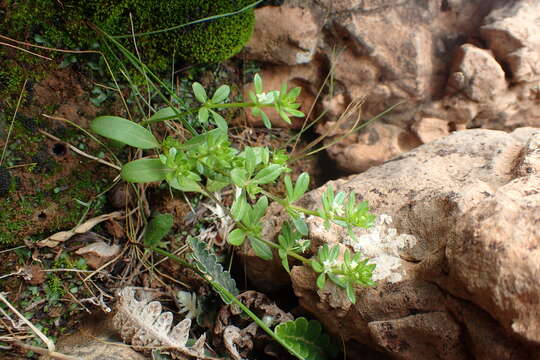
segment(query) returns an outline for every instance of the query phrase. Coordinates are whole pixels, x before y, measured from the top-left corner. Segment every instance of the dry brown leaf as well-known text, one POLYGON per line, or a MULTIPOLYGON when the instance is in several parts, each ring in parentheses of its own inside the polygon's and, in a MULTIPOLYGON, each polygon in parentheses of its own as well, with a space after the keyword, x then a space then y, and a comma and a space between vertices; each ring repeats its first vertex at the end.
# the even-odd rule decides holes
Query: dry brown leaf
POLYGON ((113 319, 113 324, 125 342, 132 344, 135 350, 148 351, 156 347, 164 347, 174 359, 187 360, 199 359, 204 360, 217 360, 204 355, 204 348, 206 337, 204 333, 191 348, 186 346, 192 321, 186 318, 171 328, 173 320, 172 312, 162 312, 162 305, 157 301, 151 301, 152 297, 146 292, 140 291, 140 301, 135 298, 136 288, 127 287, 119 291, 117 298, 116 313, 113 319))
POLYGON ((73 229, 69 231, 64 231, 56 233, 43 240, 40 241, 36 244, 40 247, 56 247, 60 243, 68 240, 75 235, 85 233, 91 230, 95 226, 100 223, 107 220, 120 217, 124 215, 124 211, 117 211, 112 213, 101 215, 88 220, 73 229))
POLYGON ((96 269, 100 267, 108 261, 119 254, 121 247, 118 245, 109 245, 103 241, 101 240, 95 242, 77 250, 75 254, 83 256, 87 263, 91 268, 96 269))

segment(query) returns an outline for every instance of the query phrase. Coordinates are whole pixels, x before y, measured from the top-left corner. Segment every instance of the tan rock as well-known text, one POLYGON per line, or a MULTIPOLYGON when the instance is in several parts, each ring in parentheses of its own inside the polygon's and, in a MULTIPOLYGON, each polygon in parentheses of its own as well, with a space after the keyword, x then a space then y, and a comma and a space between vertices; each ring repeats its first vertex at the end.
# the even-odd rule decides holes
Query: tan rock
MULTIPOLYGON (((469 359, 473 353, 475 359, 540 359, 540 282, 540 227, 540 178, 536 175, 540 164, 540 129, 523 128, 510 133, 482 129, 460 131, 426 144, 361 174, 328 183, 337 190, 353 191, 366 200, 376 214, 389 214, 395 225, 356 231, 357 240, 352 240, 343 229, 322 230, 321 221, 308 220, 313 243, 339 243, 361 251, 377 264, 377 287, 356 288, 357 303, 352 305, 343 297, 343 293, 330 285, 321 291, 315 284, 316 274, 305 266, 295 266, 292 270, 292 285, 301 305, 319 319, 329 331, 347 341, 356 341, 387 352, 397 359, 469 359)), ((318 207, 325 186, 308 193, 298 204, 311 209, 318 207)), ((267 225, 274 230, 277 224, 267 225)))
POLYGON ((469 99, 478 102, 490 102, 495 101, 497 96, 505 91, 507 87, 504 70, 489 51, 482 49, 470 44, 466 44, 460 47, 454 59, 454 62, 448 83, 449 92, 463 92, 469 99))
POLYGON ((296 65, 310 62, 313 58, 321 31, 322 24, 317 19, 314 13, 308 8, 291 7, 283 5, 278 7, 268 6, 260 8, 255 11, 256 19, 254 32, 251 39, 245 47, 244 52, 246 58, 278 64, 296 65), (272 32, 267 30, 272 28, 272 32))
POLYGON ((424 117, 417 122, 411 127, 414 132, 423 143, 427 143, 437 139, 449 135, 449 130, 448 121, 441 119, 424 117))
MULTIPOLYGON (((419 145, 421 142, 416 136, 393 125, 375 122, 360 132, 354 133, 344 138, 336 144, 328 148, 327 151, 331 158, 335 160, 339 168, 348 172, 361 172, 366 170, 373 166, 377 165, 419 145)), ((329 137, 325 142, 327 145, 333 143, 343 135, 329 137)), ((331 126, 332 124, 327 122, 324 126, 331 126)))

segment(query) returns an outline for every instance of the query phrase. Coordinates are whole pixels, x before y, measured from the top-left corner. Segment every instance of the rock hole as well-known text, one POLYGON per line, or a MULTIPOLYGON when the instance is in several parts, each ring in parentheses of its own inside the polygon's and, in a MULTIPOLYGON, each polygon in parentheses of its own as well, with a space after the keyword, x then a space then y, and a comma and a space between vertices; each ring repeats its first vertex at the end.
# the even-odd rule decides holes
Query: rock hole
POLYGON ((41 221, 43 221, 47 219, 47 217, 46 213, 42 212, 38 215, 38 219, 41 221))
POLYGON ((60 156, 65 156, 67 152, 67 146, 61 143, 56 143, 55 145, 54 143, 52 150, 55 155, 60 156))

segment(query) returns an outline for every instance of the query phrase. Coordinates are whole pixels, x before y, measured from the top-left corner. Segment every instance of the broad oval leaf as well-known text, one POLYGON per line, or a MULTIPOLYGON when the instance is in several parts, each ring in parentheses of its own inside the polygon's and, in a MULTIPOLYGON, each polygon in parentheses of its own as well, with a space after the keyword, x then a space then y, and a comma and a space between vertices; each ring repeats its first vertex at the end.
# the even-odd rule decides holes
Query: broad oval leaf
POLYGON ((192 84, 192 88, 195 96, 197 100, 201 103, 205 104, 208 98, 206 92, 204 88, 200 83, 196 82, 195 82, 192 84))
POLYGON ((269 261, 273 259, 273 254, 271 248, 266 244, 260 240, 254 237, 249 237, 250 241, 250 244, 256 255, 265 260, 269 261))
POLYGON ((235 246, 239 246, 243 244, 244 240, 245 240, 246 234, 243 230, 239 229, 235 229, 228 235, 227 240, 231 245, 235 246))
POLYGON ((214 94, 212 98, 212 102, 216 103, 220 103, 227 99, 230 93, 230 88, 229 86, 224 84, 219 87, 214 94))
POLYGON ((170 214, 166 213, 164 214, 158 213, 151 219, 147 226, 144 236, 144 244, 149 247, 161 247, 161 241, 171 230, 174 224, 174 217, 170 214))
POLYGON ((101 116, 93 120, 90 125, 91 129, 96 133, 100 135, 120 142, 141 149, 151 149, 160 147, 160 144, 150 131, 134 122, 120 117, 110 116, 101 116))
POLYGON ((171 172, 172 170, 164 165, 159 159, 140 159, 122 165, 121 176, 125 181, 136 183, 142 183, 160 181, 164 180, 167 174, 171 172))

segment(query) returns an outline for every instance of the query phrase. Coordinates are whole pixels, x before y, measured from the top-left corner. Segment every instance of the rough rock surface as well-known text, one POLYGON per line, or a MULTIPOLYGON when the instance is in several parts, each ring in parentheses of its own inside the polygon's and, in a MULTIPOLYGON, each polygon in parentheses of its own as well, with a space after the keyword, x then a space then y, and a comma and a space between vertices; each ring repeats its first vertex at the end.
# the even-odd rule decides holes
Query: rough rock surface
MULTIPOLYGON (((358 231, 358 241, 352 241, 344 230, 337 226, 326 232, 319 218, 309 218, 310 236, 315 244, 327 242, 347 244, 369 256, 377 265, 377 287, 357 288, 357 303, 353 305, 329 283, 324 290, 318 290, 315 283, 316 275, 307 267, 295 266, 292 271, 292 285, 301 305, 319 319, 328 330, 347 341, 358 342, 390 354, 397 359, 540 359, 540 214, 540 129, 520 128, 509 134, 501 131, 479 129, 459 131, 426 144, 361 174, 328 183, 337 190, 353 191, 369 202, 374 214, 388 214, 393 220, 393 225, 386 216, 381 216, 375 229, 358 231)), ((326 187, 322 187, 309 193, 299 202, 303 207, 316 208, 326 187)), ((271 282, 263 273, 257 273, 259 282, 271 282)), ((272 222, 267 228, 276 228, 272 222)))
MULTIPOLYGON (((336 121, 351 101, 361 98, 365 101, 362 111, 363 118, 368 119, 401 101, 406 101, 389 114, 385 115, 383 121, 397 127, 413 136, 418 135, 418 144, 434 140, 437 136, 419 136, 416 129, 421 128, 426 118, 436 118, 447 124, 436 125, 451 131, 474 127, 507 130, 525 126, 540 126, 540 3, 536 0, 459 0, 405 1, 383 0, 369 1, 347 0, 288 0, 283 7, 266 7, 255 11, 259 22, 247 53, 249 58, 279 65, 265 67, 268 76, 279 75, 281 81, 295 79, 300 71, 305 90, 316 95, 329 69, 333 72, 333 92, 326 91, 320 104, 327 112, 327 121, 336 121), (283 66, 290 68, 289 76, 284 76, 283 66), (295 14, 308 14, 303 18, 290 18, 295 14), (315 70, 306 71, 310 66, 315 70)), ((379 163, 394 157, 394 151, 384 152, 385 144, 379 146, 381 154, 354 152, 355 161, 351 161, 351 152, 346 146, 336 147, 329 153, 345 171, 362 172, 374 156, 379 163)), ((358 136, 355 140, 360 148, 367 146, 367 137, 358 136)), ((324 134, 329 128, 323 124, 317 130, 324 134)))

